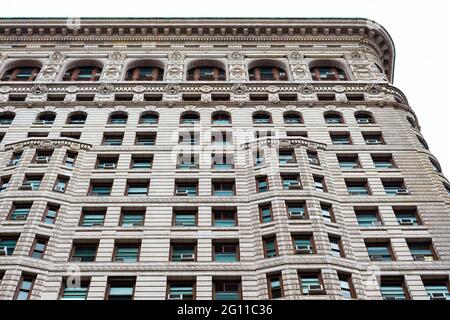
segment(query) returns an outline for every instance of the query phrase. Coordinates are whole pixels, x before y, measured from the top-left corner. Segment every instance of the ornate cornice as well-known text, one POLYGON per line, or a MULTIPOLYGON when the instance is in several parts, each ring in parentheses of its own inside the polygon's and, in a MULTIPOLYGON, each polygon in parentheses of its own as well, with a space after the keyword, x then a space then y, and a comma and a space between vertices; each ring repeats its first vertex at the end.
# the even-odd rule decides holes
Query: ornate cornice
POLYGON ((80 42, 92 43, 97 42, 132 42, 146 43, 163 42, 178 43, 183 42, 222 43, 253 42, 299 44, 320 42, 322 44, 365 44, 373 48, 378 54, 392 83, 395 58, 395 49, 391 37, 382 26, 370 20, 365 19, 311 18, 276 18, 173 18, 169 19, 147 18, 83 18, 79 19, 67 18, 36 18, 22 19, 0 19, 0 43, 9 44, 17 42, 63 43, 80 42))

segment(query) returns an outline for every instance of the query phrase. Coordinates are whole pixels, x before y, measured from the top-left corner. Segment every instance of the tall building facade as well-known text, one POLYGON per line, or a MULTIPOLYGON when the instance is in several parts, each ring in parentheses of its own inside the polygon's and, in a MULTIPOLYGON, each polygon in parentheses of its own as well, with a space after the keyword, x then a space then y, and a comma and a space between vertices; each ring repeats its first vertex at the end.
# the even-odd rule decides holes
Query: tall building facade
POLYGON ((395 51, 390 36, 379 24, 363 19, 138 19, 5 19, 0 21, 0 299, 399 299, 449 299, 450 249, 450 186, 420 131, 418 121, 404 94, 393 85, 395 51))

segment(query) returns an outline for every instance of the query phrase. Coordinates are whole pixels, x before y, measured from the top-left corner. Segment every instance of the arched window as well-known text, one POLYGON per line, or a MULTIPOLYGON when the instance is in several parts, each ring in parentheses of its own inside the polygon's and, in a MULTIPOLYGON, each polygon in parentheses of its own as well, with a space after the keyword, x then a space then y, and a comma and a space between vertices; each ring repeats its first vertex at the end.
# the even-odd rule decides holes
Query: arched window
POLYGON ((344 70, 338 67, 334 66, 316 66, 311 68, 310 67, 311 76, 312 74, 312 79, 315 81, 347 81, 348 77, 344 70))
POLYGON ((38 115, 35 121, 35 124, 48 125, 49 125, 53 124, 56 117, 56 114, 53 112, 43 112, 38 115))
POLYGON ((128 115, 124 112, 113 112, 109 117, 108 123, 111 124, 118 125, 122 125, 127 123, 128 115))
POLYGON ((183 124, 189 124, 189 125, 198 123, 200 120, 200 115, 196 112, 186 112, 180 116, 180 123, 183 124))
POLYGON ((100 79, 101 71, 102 73, 102 68, 98 66, 94 65, 82 65, 82 66, 71 68, 67 70, 64 74, 63 79, 63 81, 97 81, 100 79))
POLYGON ((343 118, 341 114, 336 112, 328 112, 324 114, 324 117, 326 124, 343 124, 344 122, 343 118))
POLYGON ((256 124, 270 124, 272 123, 272 119, 270 113, 266 112, 257 112, 253 114, 253 123, 256 124))
POLYGON ((375 122, 373 116, 368 112, 356 112, 355 114, 355 118, 358 124, 374 124, 375 122))
POLYGON ((217 125, 224 125, 231 124, 231 117, 230 113, 222 111, 217 111, 212 114, 212 124, 217 125))
POLYGON ((70 115, 69 116, 67 120, 67 124, 80 125, 85 124, 87 117, 87 113, 83 112, 75 112, 70 115))
POLYGON ((1 80, 4 81, 34 81, 39 73, 40 71, 40 67, 34 66, 19 66, 21 67, 16 67, 8 69, 3 75, 1 80))
POLYGON ((429 158, 431 164, 435 172, 440 173, 442 173, 442 170, 440 164, 435 160, 431 158, 429 158))
POLYGON ((406 117, 408 122, 409 122, 410 126, 413 128, 417 129, 417 125, 414 119, 410 117, 406 117))
POLYGON ((127 70, 125 80, 130 81, 162 81, 163 79, 164 70, 158 67, 152 66, 137 66, 127 70))
POLYGON ((288 80, 286 71, 283 68, 274 66, 258 66, 250 69, 249 70, 249 80, 252 81, 284 81, 288 80))
POLYGON ((194 67, 189 69, 187 75, 187 80, 190 81, 222 81, 226 80, 226 77, 225 70, 221 68, 214 66, 208 66, 204 65, 206 66, 202 66, 194 67))
POLYGON ((159 121, 159 117, 158 113, 154 112, 145 112, 141 114, 139 122, 141 124, 148 124, 152 125, 153 124, 157 124, 159 121))
POLYGON ((425 139, 420 136, 417 136, 417 138, 419 142, 423 148, 429 150, 429 147, 425 139))
POLYGON ((15 113, 11 112, 2 112, 4 113, 0 113, 0 125, 8 125, 12 124, 13 121, 15 117, 15 113))
POLYGON ((285 124, 302 124, 303 122, 303 120, 301 114, 297 112, 291 111, 289 112, 285 112, 283 115, 283 117, 285 124))

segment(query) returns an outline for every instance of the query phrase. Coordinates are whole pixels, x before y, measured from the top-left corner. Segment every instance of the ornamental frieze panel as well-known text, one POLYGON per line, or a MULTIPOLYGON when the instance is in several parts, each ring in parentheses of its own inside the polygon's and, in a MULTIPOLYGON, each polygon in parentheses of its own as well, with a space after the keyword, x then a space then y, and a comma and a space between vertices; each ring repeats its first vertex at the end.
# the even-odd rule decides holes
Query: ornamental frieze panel
POLYGON ((325 150, 327 146, 326 144, 306 139, 307 138, 264 138, 266 139, 261 139, 245 143, 240 146, 245 150, 252 149, 258 149, 262 147, 289 148, 289 147, 296 148, 303 147, 312 150, 325 150))
POLYGON ((78 142, 67 139, 30 139, 22 141, 5 145, 5 151, 10 151, 12 150, 17 151, 22 150, 26 148, 53 149, 62 148, 64 147, 73 150, 81 150, 86 151, 90 149, 92 145, 86 143, 78 142))

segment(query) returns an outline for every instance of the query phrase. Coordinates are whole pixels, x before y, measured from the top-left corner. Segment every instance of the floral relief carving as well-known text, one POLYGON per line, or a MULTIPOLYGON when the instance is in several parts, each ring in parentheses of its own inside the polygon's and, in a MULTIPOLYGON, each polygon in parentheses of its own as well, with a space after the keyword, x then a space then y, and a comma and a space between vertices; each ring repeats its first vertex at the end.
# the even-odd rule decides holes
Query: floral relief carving
POLYGON ((35 84, 30 90, 31 93, 35 95, 41 95, 47 92, 48 89, 47 86, 46 86, 42 84, 35 84))
POLYGON ((182 78, 183 72, 183 66, 181 65, 175 64, 171 64, 170 66, 169 64, 167 71, 167 75, 168 77, 177 78, 182 78))
POLYGON ((246 94, 248 90, 247 86, 238 84, 234 84, 232 88, 232 92, 237 95, 241 95, 246 94))
POLYGON ((233 78, 244 78, 246 77, 246 73, 244 65, 240 65, 236 64, 237 65, 231 65, 230 68, 230 77, 233 78))
POLYGON ((165 93, 172 95, 175 95, 181 92, 181 87, 178 85, 169 85, 165 87, 165 93))

